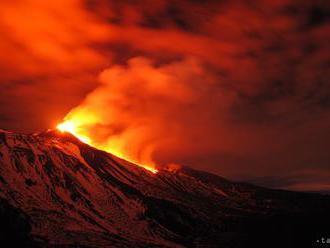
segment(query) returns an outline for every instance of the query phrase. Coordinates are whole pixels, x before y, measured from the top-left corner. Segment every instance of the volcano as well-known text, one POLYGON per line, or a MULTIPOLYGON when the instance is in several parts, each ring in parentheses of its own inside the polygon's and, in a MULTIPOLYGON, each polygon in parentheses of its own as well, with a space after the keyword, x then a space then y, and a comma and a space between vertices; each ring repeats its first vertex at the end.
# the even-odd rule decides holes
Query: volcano
POLYGON ((21 134, 0 130, 0 243, 9 242, 11 246, 28 247, 312 247, 328 234, 326 224, 330 208, 330 196, 268 189, 244 183, 233 182, 212 174, 183 167, 174 170, 161 169, 155 174, 136 165, 83 143, 72 135, 51 130, 35 134, 21 134))

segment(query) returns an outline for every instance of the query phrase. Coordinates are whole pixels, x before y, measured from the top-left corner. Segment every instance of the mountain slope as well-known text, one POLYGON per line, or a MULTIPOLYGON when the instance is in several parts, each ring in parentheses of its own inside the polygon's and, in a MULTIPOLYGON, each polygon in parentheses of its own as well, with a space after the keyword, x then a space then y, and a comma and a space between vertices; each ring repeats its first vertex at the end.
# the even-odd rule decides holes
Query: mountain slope
MULTIPOLYGON (((175 171, 160 170, 157 175, 105 152, 84 144, 69 134, 63 134, 53 131, 30 135, 0 131, 0 197, 15 209, 19 209, 30 218, 31 238, 43 247, 61 246, 68 247, 79 245, 79 247, 217 247, 221 244, 225 247, 243 247, 251 241, 248 229, 256 227, 256 230, 267 221, 277 216, 323 216, 330 208, 329 198, 316 195, 270 190, 245 184, 234 183, 214 175, 186 168, 175 171)), ((313 221, 319 221, 313 217, 313 221)))

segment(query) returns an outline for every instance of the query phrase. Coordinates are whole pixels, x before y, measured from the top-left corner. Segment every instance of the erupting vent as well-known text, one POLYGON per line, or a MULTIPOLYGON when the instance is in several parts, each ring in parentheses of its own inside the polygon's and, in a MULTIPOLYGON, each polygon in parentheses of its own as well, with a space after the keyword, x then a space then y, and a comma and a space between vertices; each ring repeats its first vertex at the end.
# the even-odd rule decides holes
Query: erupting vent
POLYGON ((81 141, 87 144, 96 148, 113 154, 118 157, 135 164, 153 173, 157 173, 158 171, 153 164, 143 164, 124 156, 123 153, 118 150, 113 149, 112 150, 110 146, 105 146, 99 145, 96 143, 92 141, 92 139, 85 134, 83 128, 79 127, 75 122, 69 121, 65 121, 57 125, 57 129, 62 132, 68 132, 75 136, 76 137, 81 141))

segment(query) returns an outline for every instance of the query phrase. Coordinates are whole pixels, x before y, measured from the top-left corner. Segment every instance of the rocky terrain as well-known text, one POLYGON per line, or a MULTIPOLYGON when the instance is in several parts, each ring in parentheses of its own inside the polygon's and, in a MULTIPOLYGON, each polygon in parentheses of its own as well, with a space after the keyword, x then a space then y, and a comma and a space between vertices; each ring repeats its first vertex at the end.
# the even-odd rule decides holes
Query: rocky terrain
POLYGON ((161 169, 155 174, 103 151, 98 150, 83 143, 68 133, 63 134, 53 130, 35 134, 21 134, 0 130, 0 242, 10 242, 21 247, 226 247, 314 247, 318 239, 329 236, 330 227, 329 223, 330 197, 320 195, 267 189, 243 183, 235 183, 215 175, 185 167, 175 170, 161 169))

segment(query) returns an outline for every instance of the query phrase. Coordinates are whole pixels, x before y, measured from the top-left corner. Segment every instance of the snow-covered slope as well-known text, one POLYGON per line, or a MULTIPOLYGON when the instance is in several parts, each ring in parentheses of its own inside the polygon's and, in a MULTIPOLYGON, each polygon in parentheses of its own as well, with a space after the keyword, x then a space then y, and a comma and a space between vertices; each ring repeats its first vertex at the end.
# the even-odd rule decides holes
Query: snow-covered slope
POLYGON ((84 144, 69 134, 63 134, 53 131, 30 135, 19 134, 0 130, 0 198, 5 199, 10 205, 23 211, 31 219, 32 237, 42 245, 49 247, 53 245, 91 247, 217 247, 219 239, 210 238, 226 232, 232 228, 234 222, 252 216, 267 216, 279 213, 321 212, 329 207, 329 201, 317 195, 309 195, 280 191, 269 190, 245 184, 234 183, 214 175, 186 168, 174 171, 162 170, 155 174, 107 153, 84 144))

